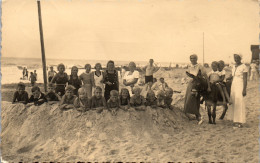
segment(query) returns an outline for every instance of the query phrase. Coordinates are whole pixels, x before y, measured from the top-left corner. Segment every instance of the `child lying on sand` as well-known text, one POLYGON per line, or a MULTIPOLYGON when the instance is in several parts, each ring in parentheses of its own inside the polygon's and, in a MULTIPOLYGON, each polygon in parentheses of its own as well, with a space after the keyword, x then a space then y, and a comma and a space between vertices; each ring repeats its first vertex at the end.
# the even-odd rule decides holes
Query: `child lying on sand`
POLYGON ((120 108, 124 110, 128 110, 130 107, 130 94, 128 89, 124 88, 122 88, 121 91, 120 98, 119 96, 120 102, 120 108))
POLYGON ((34 105, 38 106, 46 102, 47 102, 47 100, 44 94, 41 92, 39 87, 37 86, 35 86, 31 89, 32 93, 32 94, 29 100, 29 103, 34 103, 34 105))
POLYGON ((74 105, 73 105, 76 98, 76 96, 74 94, 74 89, 75 89, 72 85, 68 85, 67 87, 66 85, 65 91, 65 95, 63 95, 62 99, 61 99, 59 108, 62 110, 73 109, 74 107, 74 105))
POLYGON ((145 103, 146 106, 151 106, 152 108, 156 108, 157 106, 157 100, 155 96, 155 93, 151 90, 150 89, 147 93, 147 95, 145 103))
POLYGON ((114 90, 111 90, 110 93, 110 97, 107 103, 108 109, 108 110, 112 112, 111 113, 114 117, 117 113, 115 112, 117 112, 120 106, 119 103, 120 103, 119 100, 118 95, 118 91, 114 90))
POLYGON ((48 101, 49 104, 53 104, 56 103, 56 102, 61 100, 61 97, 56 93, 55 93, 53 84, 51 83, 49 83, 48 86, 48 91, 46 95, 47 96, 45 96, 48 101))
POLYGON ((160 107, 165 108, 165 100, 164 102, 165 98, 165 94, 164 91, 160 90, 157 92, 157 106, 160 107))
POLYGON ((18 102, 19 103, 27 104, 28 102, 28 94, 25 90, 25 84, 21 82, 19 84, 18 82, 17 89, 17 90, 14 94, 13 98, 12 103, 18 102))
POLYGON ((104 97, 102 95, 102 88, 98 86, 97 85, 94 91, 94 95, 91 99, 91 108, 96 110, 98 112, 96 113, 101 113, 106 107, 106 101, 104 97))
POLYGON ((90 110, 91 104, 90 98, 89 100, 87 94, 87 93, 85 89, 83 88, 79 88, 78 93, 79 97, 76 97, 76 98, 73 103, 75 108, 79 111, 84 112, 88 110, 90 110))
POLYGON ((145 102, 145 98, 141 95, 140 96, 141 90, 141 88, 137 87, 136 87, 133 89, 134 95, 131 97, 130 102, 131 107, 135 108, 137 110, 145 110, 145 105, 144 107, 145 102))
POLYGON ((173 109, 173 106, 171 104, 173 100, 172 98, 173 92, 174 92, 172 88, 168 87, 167 89, 166 87, 165 94, 165 100, 164 98, 165 106, 166 108, 173 109))

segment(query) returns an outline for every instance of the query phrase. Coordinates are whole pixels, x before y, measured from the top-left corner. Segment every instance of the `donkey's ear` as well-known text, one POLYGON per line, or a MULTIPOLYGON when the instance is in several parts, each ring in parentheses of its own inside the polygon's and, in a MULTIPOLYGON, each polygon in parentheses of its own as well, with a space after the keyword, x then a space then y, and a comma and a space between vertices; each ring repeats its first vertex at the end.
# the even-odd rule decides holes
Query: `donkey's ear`
POLYGON ((192 74, 186 71, 187 76, 189 76, 190 78, 194 78, 196 77, 192 74))

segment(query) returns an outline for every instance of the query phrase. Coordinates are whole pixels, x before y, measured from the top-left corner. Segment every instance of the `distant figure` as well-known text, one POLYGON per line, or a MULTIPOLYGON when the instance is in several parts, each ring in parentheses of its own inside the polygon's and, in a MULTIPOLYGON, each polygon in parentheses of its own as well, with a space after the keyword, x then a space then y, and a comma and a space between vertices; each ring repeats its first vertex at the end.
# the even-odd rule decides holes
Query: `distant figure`
POLYGON ((123 66, 121 70, 121 78, 123 78, 125 74, 126 70, 126 66, 123 66))
POLYGON ((36 70, 34 70, 34 75, 37 82, 37 75, 36 70))
POLYGON ((150 59, 149 62, 149 64, 142 69, 145 71, 145 83, 152 82, 153 82, 153 74, 159 70, 158 66, 155 64, 153 59, 150 59))
POLYGON ((47 102, 47 100, 45 96, 40 90, 41 89, 37 86, 35 86, 31 89, 32 93, 32 94, 29 100, 29 103, 34 103, 34 105, 38 106, 43 104, 43 103, 47 102))
POLYGON ((28 69, 27 71, 26 67, 24 67, 23 72, 23 80, 28 80, 28 69))
POLYGON ((18 83, 16 92, 14 94, 12 103, 18 102, 19 103, 27 104, 28 102, 28 94, 25 90, 25 84, 21 82, 19 83, 18 83))
POLYGON ((92 96, 92 87, 95 87, 94 78, 93 73, 91 73, 91 66, 90 64, 86 64, 85 67, 85 69, 86 71, 82 73, 79 77, 79 79, 83 82, 83 86, 82 87, 87 91, 87 95, 90 100, 92 96))
POLYGON ((256 62, 254 59, 250 65, 250 80, 257 80, 257 75, 258 77, 257 71, 257 67, 256 62))
POLYGON ((53 66, 51 66, 50 69, 50 71, 48 71, 48 82, 51 82, 52 78, 55 76, 56 72, 56 71, 53 70, 53 66))
POLYGON ((36 82, 36 78, 33 72, 30 72, 29 82, 30 80, 31 82, 31 86, 33 87, 34 86, 36 82))

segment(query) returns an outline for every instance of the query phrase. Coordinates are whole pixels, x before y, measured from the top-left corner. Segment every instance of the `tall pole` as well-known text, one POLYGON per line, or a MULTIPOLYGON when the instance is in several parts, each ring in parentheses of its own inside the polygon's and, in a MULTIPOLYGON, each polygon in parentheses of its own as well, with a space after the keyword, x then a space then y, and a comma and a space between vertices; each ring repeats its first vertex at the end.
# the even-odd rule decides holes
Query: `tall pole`
POLYGON ((45 53, 44 42, 43 34, 42 23, 41 11, 41 7, 40 0, 37 0, 38 10, 39 23, 40 39, 41 45, 42 61, 43 72, 44 84, 44 89, 46 93, 47 91, 47 80, 46 65, 45 53))
POLYGON ((204 31, 203 33, 203 67, 204 65, 204 31))

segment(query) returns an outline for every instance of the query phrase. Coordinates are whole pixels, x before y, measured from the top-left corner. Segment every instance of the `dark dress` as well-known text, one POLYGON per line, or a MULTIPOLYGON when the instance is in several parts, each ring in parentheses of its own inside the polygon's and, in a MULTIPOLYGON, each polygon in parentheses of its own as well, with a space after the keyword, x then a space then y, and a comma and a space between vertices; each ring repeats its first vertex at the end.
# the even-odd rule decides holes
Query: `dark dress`
POLYGON ((19 94, 17 90, 14 94, 13 101, 11 102, 17 102, 15 101, 21 102, 19 101, 24 101, 24 104, 27 104, 28 102, 28 93, 25 91, 22 92, 22 94, 19 94))
POLYGON ((78 95, 78 90, 81 86, 82 85, 81 81, 77 75, 77 78, 75 79, 73 79, 72 75, 70 75, 68 83, 69 85, 73 85, 75 87, 74 94, 74 95, 78 95))
POLYGON ((117 90, 117 91, 119 90, 118 75, 116 70, 114 70, 114 73, 110 74, 112 73, 108 73, 107 69, 106 72, 104 74, 104 83, 108 82, 108 81, 112 83, 112 85, 105 84, 105 89, 104 96, 107 102, 109 100, 110 96, 110 91, 113 90, 117 90))
POLYGON ((60 96, 62 96, 66 93, 65 92, 66 83, 68 83, 68 76, 65 72, 63 76, 62 77, 60 73, 57 74, 56 74, 52 80, 52 83, 56 83, 56 85, 55 92, 58 93, 60 92, 61 93, 60 96))

